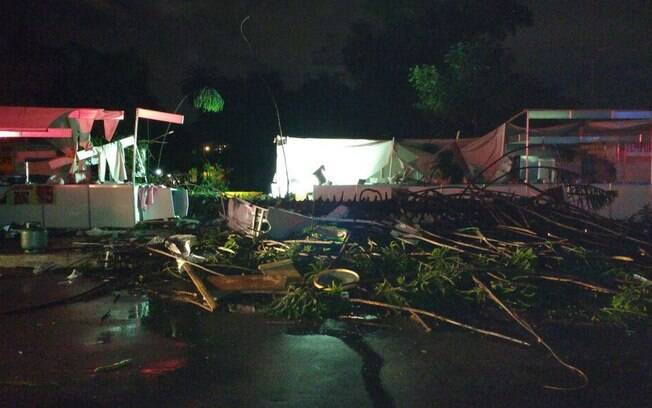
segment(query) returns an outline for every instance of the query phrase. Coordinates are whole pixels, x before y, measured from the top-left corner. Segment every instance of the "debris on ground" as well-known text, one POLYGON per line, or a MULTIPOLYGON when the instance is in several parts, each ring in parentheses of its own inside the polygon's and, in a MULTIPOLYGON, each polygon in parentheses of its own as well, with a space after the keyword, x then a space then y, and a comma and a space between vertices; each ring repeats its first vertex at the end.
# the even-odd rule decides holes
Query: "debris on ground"
POLYGON ((128 358, 109 365, 102 366, 98 367, 93 370, 94 373, 99 373, 117 370, 126 367, 131 363, 133 359, 129 358, 128 358))
POLYGON ((35 275, 39 275, 43 273, 44 272, 54 269, 56 266, 56 264, 52 262, 47 262, 35 266, 31 272, 35 275))
POLYGON ((65 280, 58 282, 60 284, 65 285, 69 285, 73 283, 76 279, 82 275, 82 274, 78 272, 77 268, 73 268, 72 272, 67 276, 65 280))
POLYGON ((287 277, 280 275, 254 275, 242 276, 208 276, 207 279, 217 290, 224 292, 257 293, 284 293, 288 287, 288 281, 287 277))
MULTIPOLYGON (((585 385, 585 373, 562 360, 527 321, 558 321, 624 325, 630 327, 650 322, 648 312, 652 304, 652 290, 648 285, 652 260, 652 235, 639 219, 650 219, 644 213, 623 222, 612 220, 558 198, 559 194, 544 192, 529 198, 469 187, 459 193, 445 194, 436 189, 397 193, 392 199, 343 203, 326 201, 302 202, 284 200, 254 204, 235 199, 228 201, 227 226, 204 231, 191 251, 206 260, 201 265, 211 271, 206 278, 223 297, 237 291, 240 295, 266 293, 272 296, 268 309, 270 313, 290 319, 323 319, 327 317, 363 315, 374 309, 406 313, 427 332, 432 331, 425 318, 526 346, 537 344, 544 348, 563 366, 576 373, 585 385), (287 282, 266 282, 265 278, 277 275, 287 278, 287 282)), ((574 202, 587 202, 598 207, 600 200, 578 199, 574 202)))
POLYGON ((303 279, 300 273, 298 272, 291 259, 283 259, 285 260, 274 261, 267 263, 261 264, 257 267, 263 275, 270 276, 282 276, 286 278, 291 283, 300 283, 303 279))
MULTIPOLYGON (((647 208, 628 220, 617 221, 600 216, 577 203, 594 208, 606 202, 598 190, 585 190, 594 198, 576 197, 572 203, 559 198, 559 192, 543 191, 531 197, 522 197, 470 186, 456 193, 445 194, 438 188, 423 188, 418 191, 397 191, 390 200, 378 193, 378 199, 349 202, 325 201, 262 200, 251 203, 235 198, 220 207, 229 209, 210 224, 185 223, 148 224, 139 230, 90 236, 72 247, 96 260, 79 269, 67 268, 66 281, 72 282, 80 274, 104 277, 108 280, 91 291, 50 305, 65 304, 124 287, 166 300, 191 304, 209 312, 221 311, 245 313, 262 312, 296 321, 342 319, 367 325, 369 315, 379 319, 388 314, 405 314, 426 333, 439 323, 521 345, 542 347, 564 367, 578 375, 583 386, 587 380, 583 372, 560 358, 536 330, 537 324, 547 322, 617 325, 631 330, 650 324, 652 252, 652 210, 647 208)), ((375 197, 372 188, 365 196, 375 197)))

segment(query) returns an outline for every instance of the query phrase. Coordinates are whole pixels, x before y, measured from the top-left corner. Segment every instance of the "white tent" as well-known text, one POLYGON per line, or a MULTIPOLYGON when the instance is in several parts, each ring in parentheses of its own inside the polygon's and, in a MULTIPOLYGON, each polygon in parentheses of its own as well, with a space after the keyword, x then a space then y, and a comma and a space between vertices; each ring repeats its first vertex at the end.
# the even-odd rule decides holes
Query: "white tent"
MULTIPOLYGON (((276 137, 277 149, 276 172, 271 188, 272 196, 281 197, 286 196, 288 192, 302 199, 313 192, 313 185, 330 184, 342 186, 364 184, 420 184, 425 183, 438 184, 446 181, 437 178, 435 171, 439 164, 440 154, 446 152, 451 153, 465 176, 472 176, 500 157, 504 151, 504 125, 482 137, 461 140, 449 139, 406 139, 398 141, 392 140, 299 138, 295 137, 276 137)), ((491 168, 489 173, 493 174, 496 169, 491 168)))
POLYGON ((359 181, 382 177, 382 169, 390 164, 394 142, 390 140, 346 139, 326 139, 312 138, 278 137, 277 142, 277 163, 275 177, 271 187, 271 195, 280 197, 285 196, 288 191, 300 197, 304 197, 313 191, 313 186, 319 183, 316 173, 320 171, 327 182, 337 185, 356 185, 359 181))

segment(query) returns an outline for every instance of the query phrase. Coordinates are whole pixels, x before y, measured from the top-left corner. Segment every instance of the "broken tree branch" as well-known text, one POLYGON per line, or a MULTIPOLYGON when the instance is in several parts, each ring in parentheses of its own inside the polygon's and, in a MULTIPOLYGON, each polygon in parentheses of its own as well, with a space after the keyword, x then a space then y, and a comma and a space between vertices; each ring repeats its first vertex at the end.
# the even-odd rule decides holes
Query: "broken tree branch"
POLYGON ((473 280, 479 288, 485 292, 491 300, 497 304, 504 312, 536 339, 538 343, 548 350, 552 357, 563 366, 575 373, 579 375, 583 383, 575 387, 564 387, 544 385, 545 388, 564 391, 581 389, 587 386, 589 381, 585 373, 578 368, 566 362, 558 356, 552 348, 546 343, 542 337, 538 335, 528 323, 511 310, 501 301, 494 294, 487 286, 474 275, 471 276, 473 280))
POLYGON ((363 304, 396 310, 419 314, 431 317, 437 320, 481 334, 499 338, 505 340, 521 345, 530 346, 528 342, 511 337, 495 332, 474 327, 442 316, 429 311, 409 307, 392 305, 387 303, 356 298, 352 298, 348 300, 353 303, 363 304))
POLYGON ((511 280, 536 279, 566 283, 574 284, 581 287, 598 293, 613 294, 618 293, 615 290, 584 282, 575 279, 563 277, 546 275, 524 275, 515 277, 511 280))
POLYGON ((214 271, 199 264, 187 260, 181 256, 170 253, 150 247, 146 247, 148 251, 163 255, 184 263, 198 268, 206 272, 213 274, 217 276, 226 276, 218 272, 214 271))

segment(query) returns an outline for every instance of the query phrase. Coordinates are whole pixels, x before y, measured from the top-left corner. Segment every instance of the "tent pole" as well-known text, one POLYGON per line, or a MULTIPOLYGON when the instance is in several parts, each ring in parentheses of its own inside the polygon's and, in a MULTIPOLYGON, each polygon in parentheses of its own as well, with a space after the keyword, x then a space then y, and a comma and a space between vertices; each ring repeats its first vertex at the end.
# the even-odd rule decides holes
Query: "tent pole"
POLYGON ((525 129, 526 129, 525 151, 525 182, 528 183, 529 179, 528 175, 529 173, 529 135, 529 112, 527 109, 525 113, 526 115, 526 125, 525 129))
POLYGON ((390 156, 389 171, 388 176, 388 180, 389 184, 391 184, 392 170, 394 150, 395 148, 395 139, 393 136, 392 140, 392 144, 390 156))
POLYGON ((136 170, 138 150, 137 151, 138 133, 138 110, 136 113, 134 129, 134 145, 133 149, 132 168, 132 183, 135 187, 136 183, 136 170))
POLYGON ((527 110, 524 110, 516 114, 506 121, 505 124, 509 124, 516 120, 516 119, 522 115, 527 113, 527 110))

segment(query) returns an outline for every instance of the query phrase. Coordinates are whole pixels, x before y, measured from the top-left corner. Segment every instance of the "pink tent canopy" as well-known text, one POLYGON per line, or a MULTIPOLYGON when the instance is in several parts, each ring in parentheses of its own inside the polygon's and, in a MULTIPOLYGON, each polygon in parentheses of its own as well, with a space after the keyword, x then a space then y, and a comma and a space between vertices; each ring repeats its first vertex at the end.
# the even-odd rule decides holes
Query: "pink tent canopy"
POLYGON ((0 106, 0 138, 67 138, 72 136, 72 130, 65 119, 74 119, 79 125, 80 131, 87 133, 91 131, 94 120, 104 120, 105 138, 110 141, 120 120, 124 118, 124 111, 107 111, 103 109, 77 108, 55 108, 0 106))
POLYGON ((460 151, 466 163, 477 171, 484 171, 484 176, 489 180, 493 178, 499 166, 497 162, 504 154, 505 138, 505 123, 492 131, 481 137, 472 139, 460 146, 460 151))

